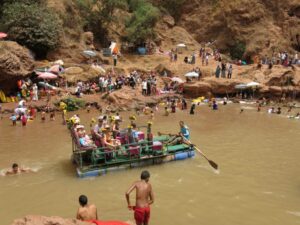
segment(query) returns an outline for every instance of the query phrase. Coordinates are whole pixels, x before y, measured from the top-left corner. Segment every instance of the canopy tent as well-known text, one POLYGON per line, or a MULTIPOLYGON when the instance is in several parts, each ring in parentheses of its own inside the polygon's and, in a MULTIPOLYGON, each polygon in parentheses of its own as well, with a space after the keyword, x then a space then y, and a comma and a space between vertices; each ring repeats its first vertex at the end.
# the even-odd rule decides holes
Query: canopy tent
POLYGON ((189 73, 185 74, 185 77, 199 77, 199 74, 195 72, 187 72, 189 73))

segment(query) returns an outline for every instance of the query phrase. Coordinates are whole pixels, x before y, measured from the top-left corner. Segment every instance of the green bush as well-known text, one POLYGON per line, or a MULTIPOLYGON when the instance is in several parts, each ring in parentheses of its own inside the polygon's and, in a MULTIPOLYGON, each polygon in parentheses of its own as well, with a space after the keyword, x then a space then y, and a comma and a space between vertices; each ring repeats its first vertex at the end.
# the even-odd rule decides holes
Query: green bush
POLYGON ((176 21, 178 21, 180 18, 182 13, 182 9, 184 4, 186 1, 187 0, 161 0, 157 2, 157 6, 159 6, 165 9, 175 20, 176 21))
POLYGON ((56 48, 59 44, 59 39, 60 33, 62 29, 61 23, 56 14, 44 6, 40 4, 28 4, 17 2, 10 4, 5 4, 2 9, 2 16, 1 20, 4 21, 2 25, 5 31, 9 34, 9 38, 16 41, 22 45, 24 45, 35 52, 38 57, 44 56, 49 50, 56 48))
POLYGON ((145 42, 146 40, 151 39, 155 39, 156 35, 155 30, 154 32, 154 27, 159 18, 160 14, 159 9, 150 3, 143 1, 133 13, 133 14, 129 21, 127 21, 126 26, 126 34, 127 32, 126 38, 128 41, 137 44, 141 44, 145 42))
POLYGON ((96 39, 105 45, 109 44, 108 34, 108 30, 110 23, 116 18, 113 16, 115 9, 127 9, 127 0, 76 0, 76 3, 80 11, 81 17, 84 19, 82 20, 83 26, 84 31, 92 31, 94 34, 96 39))
POLYGON ((236 44, 230 47, 229 52, 230 50, 230 55, 232 59, 237 59, 239 60, 243 58, 246 48, 246 47, 245 43, 241 42, 236 42, 236 44))

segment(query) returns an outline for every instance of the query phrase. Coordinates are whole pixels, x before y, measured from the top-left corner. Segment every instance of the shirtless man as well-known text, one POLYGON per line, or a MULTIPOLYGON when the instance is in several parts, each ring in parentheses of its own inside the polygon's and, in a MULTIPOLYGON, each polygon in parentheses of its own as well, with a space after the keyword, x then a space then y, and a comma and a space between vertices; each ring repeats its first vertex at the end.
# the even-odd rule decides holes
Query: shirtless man
POLYGON ((12 168, 10 170, 6 171, 5 175, 12 175, 19 174, 25 172, 32 172, 32 170, 30 169, 19 168, 18 164, 16 163, 15 162, 12 166, 12 168))
POLYGON ((126 193, 126 198, 129 210, 134 210, 134 215, 136 223, 136 225, 148 225, 149 220, 150 216, 150 206, 154 201, 154 197, 151 184, 149 183, 150 173, 147 171, 143 171, 141 174, 141 180, 136 182, 130 187, 126 193), (130 202, 130 194, 135 188, 136 190, 136 202, 135 206, 132 206, 130 202))
POLYGON ((76 218, 79 220, 86 221, 98 220, 97 209, 95 205, 93 204, 89 205, 88 203, 88 199, 85 195, 81 195, 79 198, 79 202, 80 206, 78 209, 76 218))

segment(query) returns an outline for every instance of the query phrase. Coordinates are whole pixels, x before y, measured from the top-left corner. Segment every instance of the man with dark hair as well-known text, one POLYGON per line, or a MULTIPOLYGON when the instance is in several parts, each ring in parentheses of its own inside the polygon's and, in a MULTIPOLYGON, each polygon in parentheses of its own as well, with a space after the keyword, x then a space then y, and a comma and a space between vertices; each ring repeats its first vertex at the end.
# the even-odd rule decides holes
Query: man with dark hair
POLYGON ((136 225, 148 225, 150 216, 150 205, 153 204, 154 200, 154 196, 151 184, 149 183, 150 173, 147 171, 143 171, 141 174, 141 180, 136 182, 130 187, 126 193, 126 198, 129 210, 134 210, 134 216, 136 223, 136 225), (136 190, 136 202, 135 206, 131 206, 130 199, 130 194, 135 188, 136 190))
POLYGON ((20 168, 18 164, 17 163, 13 163, 12 166, 12 168, 10 170, 6 171, 5 175, 10 175, 19 174, 25 172, 33 172, 31 171, 33 170, 29 169, 20 168))
POLYGON ((87 196, 83 195, 82 194, 79 198, 79 202, 80 206, 78 209, 76 218, 79 220, 86 221, 98 220, 97 209, 95 205, 93 204, 88 205, 88 200, 87 196))

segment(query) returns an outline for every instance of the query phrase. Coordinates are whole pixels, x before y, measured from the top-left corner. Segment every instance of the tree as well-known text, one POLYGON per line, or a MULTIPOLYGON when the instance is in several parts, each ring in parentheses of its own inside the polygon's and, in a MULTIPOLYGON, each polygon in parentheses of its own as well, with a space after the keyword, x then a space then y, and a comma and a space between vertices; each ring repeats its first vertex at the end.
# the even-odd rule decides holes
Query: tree
POLYGON ((237 59, 239 60, 243 58, 246 48, 246 47, 245 43, 238 41, 231 47, 230 48, 230 55, 233 59, 237 59))
POLYGON ((160 1, 155 1, 157 6, 159 6, 166 10, 175 20, 176 21, 178 21, 180 18, 182 13, 182 9, 186 0, 158 0, 160 1))
POLYGON ((58 47, 59 43, 59 39, 60 33, 62 29, 61 23, 56 14, 44 6, 40 4, 35 3, 29 4, 18 2, 8 4, 4 4, 2 11, 2 18, 4 31, 8 33, 11 40, 16 40, 19 44, 24 45, 30 49, 35 52, 38 57, 42 57, 50 50, 58 47))
POLYGON ((130 20, 127 22, 126 27, 126 33, 127 31, 126 39, 131 42, 137 44, 141 44, 145 42, 146 40, 150 39, 154 39, 156 36, 154 29, 154 27, 159 18, 160 14, 159 10, 150 3, 146 2, 142 3, 144 4, 139 4, 138 7, 134 12, 130 20))
POLYGON ((84 18, 83 23, 84 30, 88 31, 92 31, 97 39, 101 41, 103 44, 107 44, 108 40, 107 39, 107 34, 108 28, 110 24, 114 18, 113 14, 116 9, 127 9, 127 0, 76 0, 77 4, 80 10, 82 17, 84 18))

